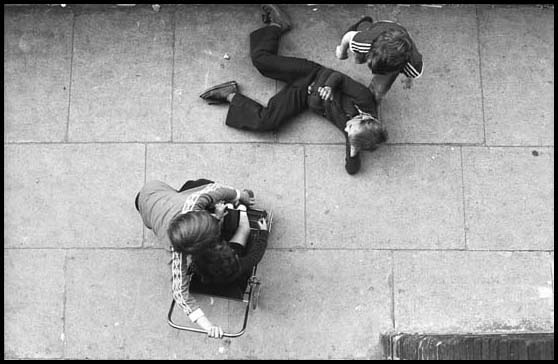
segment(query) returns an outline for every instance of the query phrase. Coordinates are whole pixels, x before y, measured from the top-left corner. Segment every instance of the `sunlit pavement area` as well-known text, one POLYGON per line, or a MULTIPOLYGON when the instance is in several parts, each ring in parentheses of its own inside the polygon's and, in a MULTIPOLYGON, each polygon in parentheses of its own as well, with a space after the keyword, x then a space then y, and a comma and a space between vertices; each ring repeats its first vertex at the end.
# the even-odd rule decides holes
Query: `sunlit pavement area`
MULTIPOLYGON (((409 86, 400 75, 380 107, 380 115, 387 125, 390 140, 375 152, 363 154, 361 172, 351 176, 344 171, 344 136, 330 122, 307 111, 275 132, 254 133, 225 126, 226 106, 207 105, 198 95, 206 88, 222 82, 237 79, 242 93, 265 104, 284 85, 261 75, 250 62, 248 34, 262 25, 259 5, 164 5, 139 4, 132 7, 71 5, 61 6, 4 6, 4 359, 381 359, 380 335, 391 332, 446 333, 554 332, 554 6, 513 5, 283 5, 295 25, 282 39, 280 54, 307 58, 340 71, 367 85, 371 75, 365 66, 335 59, 335 48, 347 27, 363 15, 399 22, 407 28, 424 57, 425 73, 409 86), (258 205, 275 213, 267 252, 257 268, 263 286, 257 309, 250 314, 246 332, 242 337, 219 340, 169 327, 166 316, 171 302, 169 252, 142 223, 132 201, 146 180, 159 179, 179 188, 187 179, 206 178, 255 192, 258 205)), ((244 313, 230 302, 206 301, 210 319, 237 328, 244 313)))

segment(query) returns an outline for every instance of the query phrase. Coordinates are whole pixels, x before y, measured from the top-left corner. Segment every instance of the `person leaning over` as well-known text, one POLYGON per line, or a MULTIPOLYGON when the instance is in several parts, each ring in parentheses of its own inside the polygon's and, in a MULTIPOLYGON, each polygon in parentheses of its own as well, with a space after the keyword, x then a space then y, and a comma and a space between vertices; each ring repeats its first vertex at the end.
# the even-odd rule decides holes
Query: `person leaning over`
POLYGON ((422 57, 407 30, 400 24, 387 20, 374 22, 370 16, 365 16, 347 30, 336 49, 336 57, 342 60, 348 58, 348 49, 353 55, 356 64, 366 63, 372 73, 372 79, 369 86, 379 104, 399 74, 403 73, 409 81, 420 77, 423 72, 423 64, 422 57))

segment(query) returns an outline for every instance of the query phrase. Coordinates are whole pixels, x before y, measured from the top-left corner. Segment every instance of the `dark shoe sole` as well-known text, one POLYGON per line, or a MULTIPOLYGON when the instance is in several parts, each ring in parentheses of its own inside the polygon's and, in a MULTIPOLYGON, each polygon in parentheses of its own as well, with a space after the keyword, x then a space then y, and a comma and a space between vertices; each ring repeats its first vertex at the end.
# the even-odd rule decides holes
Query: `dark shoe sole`
MULTIPOLYGON (((264 4, 260 7, 264 13, 265 14, 270 12, 266 9, 266 7, 270 9, 274 12, 278 14, 280 18, 284 21, 284 24, 280 24, 283 32, 290 30, 292 28, 292 24, 288 15, 284 12, 278 7, 274 4, 264 4)), ((269 17, 266 18, 269 19, 269 17)))

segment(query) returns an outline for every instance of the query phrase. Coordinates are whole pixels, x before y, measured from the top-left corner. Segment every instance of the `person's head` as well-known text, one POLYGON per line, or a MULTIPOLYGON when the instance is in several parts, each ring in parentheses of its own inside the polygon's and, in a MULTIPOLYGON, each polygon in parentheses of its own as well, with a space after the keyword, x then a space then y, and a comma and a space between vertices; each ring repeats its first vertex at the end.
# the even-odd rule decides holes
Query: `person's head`
POLYGON ((365 150, 372 151, 376 149, 378 145, 387 141, 388 136, 387 131, 382 123, 378 119, 367 114, 358 114, 358 115, 347 121, 345 129, 344 129, 347 134, 350 145, 358 151, 365 150))
POLYGON ((371 49, 368 54, 368 59, 367 64, 373 73, 378 74, 384 74, 400 70, 409 59, 412 48, 412 43, 407 33, 401 30, 391 29, 383 32, 376 38, 372 45, 371 49))
POLYGON ((191 257, 194 265, 195 270, 200 276, 203 283, 223 283, 230 282, 237 278, 240 271, 240 264, 238 256, 226 241, 219 241, 205 246, 191 257))
POLYGON ((220 240, 220 225, 218 220, 207 211, 202 210, 198 211, 192 211, 176 216, 169 225, 167 232, 172 245, 176 251, 184 253, 191 254, 204 246, 220 240))

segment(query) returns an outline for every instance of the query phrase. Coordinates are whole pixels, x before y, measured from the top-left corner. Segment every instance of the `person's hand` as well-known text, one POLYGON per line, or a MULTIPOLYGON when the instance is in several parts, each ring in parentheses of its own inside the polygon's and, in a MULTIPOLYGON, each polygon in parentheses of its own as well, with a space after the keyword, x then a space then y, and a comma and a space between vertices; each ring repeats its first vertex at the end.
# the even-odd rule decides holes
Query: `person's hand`
POLYGON ((253 192, 245 189, 245 190, 242 191, 240 197, 240 202, 249 207, 252 207, 255 203, 255 198, 253 192))
POLYGON ((330 100, 332 97, 332 88, 328 86, 318 87, 318 92, 321 98, 325 101, 330 100))
POLYGON ((227 214, 226 209, 227 208, 225 203, 222 201, 220 201, 215 204, 215 216, 220 220, 227 214))
POLYGON ((260 230, 268 230, 267 220, 263 217, 257 221, 258 226, 260 230))
POLYGON ((208 337, 213 338, 222 338, 224 333, 223 332, 222 328, 218 326, 211 326, 208 331, 207 329, 208 337))

